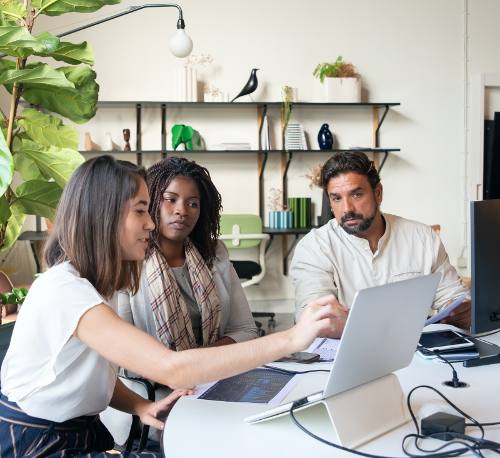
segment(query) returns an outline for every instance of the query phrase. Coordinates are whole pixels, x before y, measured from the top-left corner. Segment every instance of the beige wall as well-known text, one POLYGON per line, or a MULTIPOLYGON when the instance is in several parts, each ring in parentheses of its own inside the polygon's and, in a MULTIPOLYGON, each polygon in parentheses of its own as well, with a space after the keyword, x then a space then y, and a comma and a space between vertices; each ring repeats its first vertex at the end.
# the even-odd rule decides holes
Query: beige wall
MULTIPOLYGON (((199 75, 201 80, 235 96, 246 82, 252 68, 258 68, 259 86, 255 100, 270 100, 276 87, 287 85, 299 88, 299 101, 309 101, 312 73, 317 63, 334 60, 339 55, 355 64, 362 76, 364 102, 400 102, 401 106, 390 111, 381 132, 381 145, 401 148, 401 152, 390 155, 382 173, 384 189, 383 211, 430 224, 441 224, 442 238, 453 263, 462 251, 464 214, 462 121, 463 105, 463 2, 455 0, 366 0, 301 2, 293 0, 243 2, 236 0, 184 0, 182 4, 188 34, 194 41, 193 54, 211 54, 215 59, 214 65, 199 75)), ((88 40, 94 48, 101 100, 169 100, 171 96, 172 70, 183 64, 168 51, 168 42, 174 33, 177 17, 175 9, 152 9, 138 12, 71 36, 71 41, 88 40)), ((257 155, 182 153, 209 168, 222 195, 225 213, 257 213, 257 155)), ((257 116, 255 108, 168 109, 168 130, 175 123, 189 124, 199 130, 207 144, 225 141, 248 141, 257 148, 257 116)), ((371 145, 372 113, 367 109, 346 110, 294 108, 292 122, 302 122, 311 146, 317 148, 316 135, 322 123, 328 122, 339 147, 371 145)), ((469 72, 500 71, 500 61, 497 50, 500 4, 494 0, 469 0, 469 72)), ((278 237, 268 254, 269 275, 258 285, 246 290, 250 299, 293 298, 292 280, 281 274, 281 244, 278 237)), ((134 130, 135 110, 101 109, 95 119, 79 129, 82 134, 89 130, 97 143, 104 144, 105 132, 110 132, 117 143, 122 143, 121 129, 127 127, 134 130)), ((322 202, 320 189, 310 190, 303 175, 307 167, 328 159, 327 153, 295 154, 289 173, 289 196, 311 196, 316 207, 322 202)), ((143 119, 143 149, 160 149, 160 110, 147 110, 143 119)), ((61 18, 37 18, 35 31, 49 30, 55 34, 79 26, 83 15, 66 15, 61 18)), ((271 187, 280 187, 280 157, 270 156, 265 177, 266 200, 271 187)), ((120 5, 105 8, 93 15, 83 16, 87 20, 119 11, 137 2, 125 1, 120 5)), ((270 110, 275 136, 279 135, 279 109, 270 110)), ((161 158, 154 154, 143 161, 148 166, 161 158)))

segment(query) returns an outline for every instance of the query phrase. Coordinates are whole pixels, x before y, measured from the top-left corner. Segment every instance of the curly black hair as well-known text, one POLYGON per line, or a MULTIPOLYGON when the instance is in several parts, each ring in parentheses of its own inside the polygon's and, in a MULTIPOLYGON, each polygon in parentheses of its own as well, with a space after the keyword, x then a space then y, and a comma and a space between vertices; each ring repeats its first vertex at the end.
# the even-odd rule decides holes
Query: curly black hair
POLYGON ((161 251, 159 243, 160 213, 163 198, 163 194, 174 178, 181 177, 190 178, 196 183, 200 193, 200 216, 189 237, 200 253, 210 270, 216 259, 216 253, 218 237, 220 230, 220 214, 222 210, 222 200, 220 195, 212 181, 208 170, 192 161, 182 158, 172 156, 166 158, 150 167, 148 171, 147 184, 151 200, 149 211, 156 228, 152 231, 149 241, 149 248, 161 251))

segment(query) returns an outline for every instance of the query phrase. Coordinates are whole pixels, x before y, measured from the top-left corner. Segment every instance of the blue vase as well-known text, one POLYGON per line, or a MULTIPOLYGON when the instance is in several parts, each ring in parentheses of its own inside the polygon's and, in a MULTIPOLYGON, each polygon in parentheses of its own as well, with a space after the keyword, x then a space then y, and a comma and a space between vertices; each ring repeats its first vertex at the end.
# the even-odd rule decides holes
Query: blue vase
POLYGON ((333 148, 334 142, 333 136, 330 130, 329 129, 329 125, 327 124, 323 124, 318 134, 318 143, 321 150, 330 150, 333 148))

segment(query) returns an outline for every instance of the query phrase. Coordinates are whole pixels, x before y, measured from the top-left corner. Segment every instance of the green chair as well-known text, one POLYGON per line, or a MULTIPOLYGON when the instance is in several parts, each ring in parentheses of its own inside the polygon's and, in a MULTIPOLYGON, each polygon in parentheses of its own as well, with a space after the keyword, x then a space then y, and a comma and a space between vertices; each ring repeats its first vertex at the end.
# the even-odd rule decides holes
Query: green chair
MULTIPOLYGON (((264 277, 266 273, 265 259, 266 243, 270 238, 270 234, 262 234, 262 221, 260 217, 256 215, 229 215, 225 214, 221 216, 220 227, 221 235, 218 237, 224 242, 228 249, 239 249, 255 247, 259 246, 259 261, 231 261, 236 272, 239 278, 243 280, 242 285, 243 288, 259 283, 264 277)), ((274 317, 276 313, 268 312, 255 312, 251 314, 256 318, 263 317, 270 317, 268 325, 274 327, 275 323, 274 317)), ((261 323, 256 322, 259 329, 259 336, 265 335, 265 333, 261 328, 261 323)))

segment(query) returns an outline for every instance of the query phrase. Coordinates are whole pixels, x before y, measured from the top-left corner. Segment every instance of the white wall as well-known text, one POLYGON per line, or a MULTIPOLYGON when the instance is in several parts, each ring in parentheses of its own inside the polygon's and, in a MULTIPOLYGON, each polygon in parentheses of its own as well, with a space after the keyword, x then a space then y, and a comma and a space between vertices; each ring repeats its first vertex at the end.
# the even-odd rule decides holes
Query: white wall
MULTIPOLYGON (((271 100, 274 87, 287 85, 299 88, 299 101, 309 101, 312 73, 317 63, 335 60, 338 55, 356 65, 362 77, 364 102, 400 102, 401 106, 390 110, 381 131, 381 145, 401 148, 401 152, 390 155, 381 174, 384 187, 383 211, 441 226, 441 236, 453 263, 462 251, 463 189, 462 180, 463 40, 462 15, 463 3, 455 0, 349 0, 329 0, 306 3, 295 0, 264 1, 184 0, 182 4, 188 34, 194 41, 193 54, 211 54, 215 59, 214 65, 200 75, 203 82, 214 85, 233 96, 243 87, 252 68, 259 68, 259 88, 254 98, 262 101, 271 100)), ((75 42, 88 40, 94 48, 101 100, 170 100, 173 69, 183 64, 168 52, 168 42, 175 31, 177 16, 175 9, 152 9, 140 11, 68 37, 75 42)), ((183 153, 209 168, 222 195, 225 213, 257 213, 257 155, 183 153)), ((179 122, 191 125, 201 132, 207 144, 229 140, 248 141, 257 148, 257 113, 255 108, 168 109, 168 128, 179 122)), ((372 114, 370 109, 335 110, 331 109, 294 108, 292 121, 303 123, 311 145, 317 148, 316 135, 322 123, 329 123, 340 147, 371 144, 372 114)), ((499 71, 500 61, 497 51, 500 4, 494 0, 469 0, 470 72, 499 71)), ((293 298, 292 280, 281 274, 281 241, 277 237, 268 255, 270 272, 260 286, 250 287, 246 292, 250 299, 293 298)), ((111 132, 116 143, 122 143, 121 129, 127 127, 132 130, 131 144, 135 145, 135 110, 123 111, 101 109, 95 119, 78 129, 83 134, 89 130, 97 143, 103 144, 106 131, 111 132)), ((316 207, 321 203, 321 190, 309 190, 307 181, 303 176, 308 166, 328 159, 327 153, 295 154, 289 173, 289 196, 311 196, 316 207)), ((77 22, 111 14, 136 3, 127 0, 120 5, 104 8, 91 16, 69 15, 58 18, 40 17, 35 24, 35 31, 48 30, 56 34, 78 26, 77 22)), ((143 149, 160 149, 160 109, 145 111, 143 119, 143 149)), ((270 187, 280 187, 280 157, 270 156, 265 176, 266 200, 270 187)), ((275 135, 279 135, 279 109, 269 112, 274 121, 275 135)), ((144 159, 145 166, 161 159, 158 154, 144 159)))

